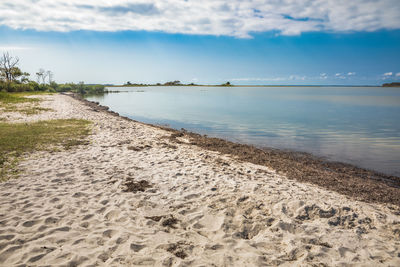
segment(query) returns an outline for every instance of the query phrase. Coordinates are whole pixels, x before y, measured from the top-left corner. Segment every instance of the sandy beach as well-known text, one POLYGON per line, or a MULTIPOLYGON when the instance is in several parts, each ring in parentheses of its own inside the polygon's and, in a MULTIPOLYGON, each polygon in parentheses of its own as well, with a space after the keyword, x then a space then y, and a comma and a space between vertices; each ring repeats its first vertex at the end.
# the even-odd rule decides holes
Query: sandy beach
POLYGON ((272 168, 247 162, 238 158, 192 145, 186 136, 177 136, 178 143, 169 138, 174 132, 126 119, 86 104, 67 95, 56 94, 42 96, 41 106, 52 110, 29 116, 16 113, 1 113, 0 117, 12 122, 28 122, 41 120, 71 118, 87 119, 94 123, 87 143, 62 152, 36 152, 26 156, 18 167, 21 171, 19 177, 0 184, 0 266, 274 266, 348 266, 400 266, 400 214, 397 206, 392 203, 365 202, 353 197, 335 192, 314 184, 292 180, 272 168))

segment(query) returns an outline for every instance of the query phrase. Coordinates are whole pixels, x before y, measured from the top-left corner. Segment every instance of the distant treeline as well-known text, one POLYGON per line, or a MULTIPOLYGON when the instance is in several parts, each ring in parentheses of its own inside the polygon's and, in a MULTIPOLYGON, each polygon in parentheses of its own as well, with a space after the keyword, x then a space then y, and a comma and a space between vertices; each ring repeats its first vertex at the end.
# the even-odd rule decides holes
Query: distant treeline
POLYGON ((58 84, 53 80, 53 73, 50 71, 45 71, 44 69, 40 69, 36 74, 36 82, 29 79, 30 74, 22 71, 18 66, 19 64, 19 58, 11 56, 10 54, 6 52, 0 58, 0 92, 23 92, 36 91, 59 92, 73 92, 83 94, 88 94, 101 93, 105 92, 105 85, 88 85, 81 82, 77 84, 74 83, 58 84))
POLYGON ((138 83, 131 83, 130 81, 126 82, 123 86, 158 86, 195 86, 197 85, 193 83, 185 84, 182 83, 178 80, 174 80, 176 81, 171 81, 163 83, 150 84, 138 83))
MULTIPOLYGON (((186 84, 182 83, 178 80, 174 80, 176 81, 171 81, 163 83, 148 84, 138 83, 132 83, 129 81, 123 85, 121 86, 133 86, 131 87, 140 86, 202 86, 194 83, 190 83, 186 84)), ((225 83, 220 85, 213 85, 216 86, 232 86, 230 82, 229 81, 225 83)), ((119 86, 114 86, 117 87, 121 87, 119 86)))
POLYGON ((386 83, 381 86, 385 87, 400 87, 400 82, 394 82, 390 83, 386 83))

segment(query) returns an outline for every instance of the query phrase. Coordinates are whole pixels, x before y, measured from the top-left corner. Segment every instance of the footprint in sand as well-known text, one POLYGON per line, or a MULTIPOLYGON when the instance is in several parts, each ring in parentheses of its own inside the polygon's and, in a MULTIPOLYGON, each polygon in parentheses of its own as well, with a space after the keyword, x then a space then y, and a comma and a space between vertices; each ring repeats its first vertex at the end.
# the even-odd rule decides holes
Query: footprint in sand
POLYGON ((22 226, 27 227, 31 227, 38 223, 38 221, 30 220, 31 221, 27 221, 22 224, 22 226))
POLYGON ((117 232, 117 231, 109 229, 109 230, 104 231, 103 233, 103 237, 112 238, 117 232))
POLYGON ((11 247, 4 251, 5 252, 0 253, 0 262, 2 262, 6 259, 12 254, 16 251, 22 248, 22 246, 20 245, 15 246, 11 247))
POLYGON ((0 240, 8 240, 8 241, 12 240, 15 236, 16 235, 1 235, 0 238, 0 240))
POLYGON ((130 249, 134 251, 134 252, 138 252, 147 246, 143 245, 137 244, 132 243, 130 246, 130 249))
POLYGON ((30 258, 28 261, 28 262, 33 263, 39 260, 48 254, 46 254, 45 252, 45 254, 41 254, 30 258))
POLYGON ((52 199, 51 198, 50 203, 54 203, 60 201, 60 199, 56 197, 52 199))
POLYGON ((60 220, 58 219, 53 217, 49 217, 45 219, 45 224, 54 224, 58 222, 60 220))
POLYGON ((118 245, 123 244, 129 239, 129 235, 127 234, 120 236, 116 241, 116 242, 118 245))
POLYGON ((72 197, 77 198, 84 196, 85 194, 81 192, 77 192, 75 193, 74 193, 72 197))
POLYGON ((109 212, 105 215, 105 216, 107 220, 117 219, 117 217, 120 213, 121 212, 117 210, 113 210, 109 212))
POLYGON ((94 216, 93 214, 87 214, 89 215, 85 215, 82 220, 84 221, 88 220, 94 216))

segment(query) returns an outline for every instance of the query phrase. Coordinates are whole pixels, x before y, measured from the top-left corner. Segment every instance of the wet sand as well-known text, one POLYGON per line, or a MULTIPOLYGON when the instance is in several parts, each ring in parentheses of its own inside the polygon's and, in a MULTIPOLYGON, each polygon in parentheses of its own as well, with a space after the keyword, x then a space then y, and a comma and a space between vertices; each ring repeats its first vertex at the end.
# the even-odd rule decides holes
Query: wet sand
POLYGON ((388 201, 383 194, 368 198, 370 185, 375 185, 382 190, 390 189, 397 190, 396 178, 382 177, 378 179, 358 169, 351 174, 352 167, 328 166, 325 172, 307 159, 291 170, 291 164, 302 161, 290 158, 281 164, 272 150, 262 157, 254 153, 263 153, 255 148, 208 138, 189 133, 168 130, 129 120, 94 104, 88 104, 65 95, 43 96, 42 106, 53 110, 31 116, 14 114, 0 115, 10 121, 31 121, 44 119, 79 118, 93 121, 92 135, 88 139, 90 144, 59 152, 35 152, 20 163, 21 174, 19 178, 0 184, 0 266, 26 265, 40 266, 44 265, 71 266, 77 265, 128 266, 205 266, 326 265, 373 265, 398 266, 400 262, 400 217, 394 193, 388 193, 388 201), (342 181, 352 175, 359 178, 363 187, 347 192, 338 188, 352 187, 355 183, 342 181), (327 183, 317 181, 329 179, 327 183), (335 180, 341 186, 335 187, 335 180))

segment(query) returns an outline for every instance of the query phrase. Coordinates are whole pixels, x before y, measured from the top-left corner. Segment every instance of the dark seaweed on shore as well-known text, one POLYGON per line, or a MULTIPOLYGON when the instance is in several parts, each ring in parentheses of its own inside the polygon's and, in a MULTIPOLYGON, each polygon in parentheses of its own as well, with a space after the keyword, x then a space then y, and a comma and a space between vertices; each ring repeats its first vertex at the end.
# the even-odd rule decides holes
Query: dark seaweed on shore
MULTIPOLYGON (((360 201, 392 204, 400 207, 400 177, 392 176, 361 168, 348 164, 337 162, 330 162, 307 153, 294 152, 268 148, 260 148, 250 145, 236 143, 218 138, 209 137, 186 131, 183 128, 181 131, 165 127, 138 122, 154 127, 163 129, 172 133, 169 139, 177 143, 182 143, 176 138, 185 136, 190 139, 191 145, 195 145, 208 150, 219 152, 223 154, 233 155, 240 160, 269 167, 274 169, 279 173, 285 174, 288 178, 304 182, 315 184, 322 187, 348 196, 360 201)), ((104 111, 109 113, 117 117, 118 113, 108 110, 108 107, 101 106, 97 103, 86 100, 76 95, 71 95, 75 98, 82 101, 96 111, 104 111)), ((125 117, 121 117, 128 120, 135 121, 125 117)))
POLYGON ((240 160, 270 167, 281 173, 286 174, 289 178, 304 182, 312 183, 362 201, 371 202, 388 203, 400 206, 400 178, 364 169, 348 164, 337 162, 330 162, 306 153, 286 151, 268 148, 261 149, 250 145, 240 144, 217 138, 212 138, 200 135, 195 133, 185 132, 185 135, 190 138, 192 144, 206 149, 236 156, 240 160))

